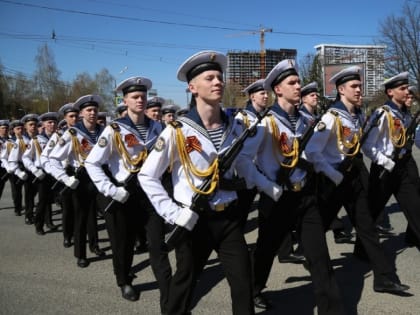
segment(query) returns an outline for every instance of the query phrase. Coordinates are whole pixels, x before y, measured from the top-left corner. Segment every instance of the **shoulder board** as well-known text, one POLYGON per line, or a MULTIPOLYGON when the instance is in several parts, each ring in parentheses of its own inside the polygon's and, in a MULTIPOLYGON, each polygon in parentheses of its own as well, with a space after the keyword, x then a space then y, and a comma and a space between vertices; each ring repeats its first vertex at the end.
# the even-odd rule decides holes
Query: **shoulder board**
POLYGON ((173 128, 181 128, 183 126, 181 122, 177 121, 173 121, 169 123, 173 128))
POLYGON ((119 125, 115 122, 114 122, 109 125, 116 131, 120 131, 120 129, 119 125))
POLYGON ((237 110, 237 113, 239 113, 245 116, 249 115, 248 114, 243 108, 241 108, 237 110))
POLYGON ((68 130, 71 135, 74 136, 78 133, 77 132, 74 128, 69 128, 68 130))
POLYGON ((339 116, 339 114, 336 110, 332 109, 331 109, 327 111, 336 116, 339 116))
POLYGON ((383 105, 381 108, 386 111, 389 112, 390 111, 390 107, 386 105, 383 105))

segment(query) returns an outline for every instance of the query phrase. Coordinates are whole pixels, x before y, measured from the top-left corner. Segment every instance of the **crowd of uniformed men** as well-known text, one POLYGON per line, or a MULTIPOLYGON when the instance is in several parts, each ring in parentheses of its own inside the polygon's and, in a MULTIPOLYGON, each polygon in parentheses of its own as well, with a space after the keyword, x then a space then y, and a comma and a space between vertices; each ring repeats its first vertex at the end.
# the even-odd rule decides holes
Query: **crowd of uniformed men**
POLYGON ((420 246, 420 184, 418 168, 412 156, 412 145, 420 146, 419 114, 409 111, 416 91, 410 85, 407 71, 384 81, 383 89, 387 97, 385 104, 379 104, 370 117, 365 117, 362 110, 362 69, 356 66, 345 68, 329 80, 336 86, 337 98, 324 113, 317 112, 319 90, 315 82, 302 87, 295 60, 283 60, 274 67, 265 79, 257 80, 243 91, 250 96, 246 106, 230 116, 220 107, 224 89, 223 75, 227 61, 225 55, 214 51, 202 51, 188 58, 180 67, 177 74, 179 80, 187 83, 192 96, 189 109, 181 111, 174 106, 165 106, 162 97, 146 98, 153 83, 146 77, 131 77, 120 83, 115 90, 123 95, 123 103, 116 108, 117 119, 110 121, 98 110, 104 103, 99 95, 85 95, 53 112, 25 115, 21 120, 0 120, 0 197, 7 179, 10 183, 15 215, 25 215, 25 224, 34 225, 36 234, 45 235, 44 227, 54 231, 52 204, 61 203, 63 244, 67 248, 73 246, 77 267, 88 268, 87 248, 98 257, 106 254, 98 245, 97 218, 103 216, 111 245, 113 271, 123 298, 132 301, 139 300, 139 294, 131 284, 136 275, 131 271, 135 250, 147 250, 160 293, 160 313, 165 314, 190 314, 194 288, 211 252, 216 251, 230 287, 233 314, 254 314, 255 308, 268 309, 273 305, 263 294, 276 255, 281 261, 303 262, 311 275, 318 314, 345 314, 344 304, 330 261, 325 232, 332 228, 337 243, 350 238, 338 221, 337 214, 343 206, 356 232, 354 256, 370 264, 374 275, 374 292, 401 294, 410 288, 399 280, 396 268, 381 245, 379 235, 393 228, 380 225, 386 203, 393 194, 408 221, 406 246, 420 246), (254 250, 250 252, 244 236, 248 213, 258 200, 258 236, 254 250), (167 252, 174 247, 177 265, 171 266, 167 252), (364 165, 362 152, 371 161, 370 170, 364 165), (268 93, 274 93, 274 104, 268 105, 268 93))

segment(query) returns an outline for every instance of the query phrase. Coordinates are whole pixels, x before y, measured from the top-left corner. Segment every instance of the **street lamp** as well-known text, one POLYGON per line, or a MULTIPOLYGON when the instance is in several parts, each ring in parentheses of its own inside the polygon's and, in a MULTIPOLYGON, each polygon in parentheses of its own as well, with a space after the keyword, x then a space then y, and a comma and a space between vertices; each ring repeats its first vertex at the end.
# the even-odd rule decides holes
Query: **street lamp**
MULTIPOLYGON (((118 98, 116 90, 117 84, 117 80, 118 79, 114 78, 114 100, 115 106, 118 106, 118 98)), ((125 66, 124 68, 119 71, 118 75, 120 75, 124 73, 128 70, 128 66, 125 66)))

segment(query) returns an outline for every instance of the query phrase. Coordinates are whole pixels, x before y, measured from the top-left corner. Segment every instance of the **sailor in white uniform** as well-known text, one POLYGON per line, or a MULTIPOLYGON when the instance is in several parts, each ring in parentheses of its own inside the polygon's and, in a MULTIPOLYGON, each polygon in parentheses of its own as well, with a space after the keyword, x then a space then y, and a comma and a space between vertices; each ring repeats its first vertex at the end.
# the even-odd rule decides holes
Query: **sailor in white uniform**
MULTIPOLYGON (((184 240, 176 245, 177 268, 170 285, 168 308, 168 314, 188 314, 191 310, 191 302, 196 282, 212 250, 217 251, 231 289, 232 303, 232 313, 236 315, 254 314, 252 302, 250 264, 248 250, 240 224, 240 210, 236 206, 237 195, 235 191, 228 191, 219 186, 222 179, 218 177, 218 158, 243 131, 242 123, 237 120, 229 120, 220 106, 224 89, 223 73, 227 63, 227 57, 219 52, 209 51, 202 51, 187 59, 178 70, 178 80, 186 82, 193 96, 191 109, 187 114, 165 128, 143 166, 139 174, 140 183, 156 210, 168 223, 177 225, 189 231, 184 240), (161 182, 161 177, 168 167, 171 171, 174 191, 172 199, 168 194, 161 182), (199 214, 190 209, 193 195, 201 197, 199 214), (210 187, 200 187, 206 177, 210 187)), ((231 179, 234 170, 230 168, 225 175, 225 179, 231 179)))
POLYGON ((147 92, 152 86, 152 82, 146 77, 132 77, 123 81, 117 86, 116 91, 123 94, 123 98, 127 108, 127 115, 117 119, 107 126, 86 160, 85 165, 90 177, 100 193, 104 196, 103 205, 108 208, 104 216, 113 254, 113 267, 117 283, 121 290, 123 298, 133 301, 139 299, 139 293, 134 290, 132 283, 134 274, 131 270, 133 260, 135 239, 138 230, 141 226, 145 226, 149 249, 151 267, 157 280, 161 295, 160 302, 162 314, 166 312, 169 284, 172 274, 167 252, 163 251, 162 246, 164 239, 165 229, 164 220, 156 212, 138 182, 137 175, 163 128, 163 123, 148 118, 145 114, 147 92))

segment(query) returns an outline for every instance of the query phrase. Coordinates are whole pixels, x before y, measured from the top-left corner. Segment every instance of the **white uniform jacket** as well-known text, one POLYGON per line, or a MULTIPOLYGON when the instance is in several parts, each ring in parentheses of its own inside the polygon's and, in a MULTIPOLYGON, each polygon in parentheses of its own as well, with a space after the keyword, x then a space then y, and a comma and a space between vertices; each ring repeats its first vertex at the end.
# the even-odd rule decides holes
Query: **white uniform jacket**
MULTIPOLYGON (((42 152, 40 158, 41 165, 42 167, 48 174, 53 175, 53 170, 50 164, 49 156, 52 151, 54 148, 58 143, 60 137, 60 133, 56 132, 52 134, 42 152)), ((65 167, 65 163, 63 166, 65 167)))
POLYGON ((33 173, 42 168, 40 157, 43 149, 44 149, 48 141, 48 136, 41 134, 31 138, 31 139, 25 151, 22 156, 22 161, 26 169, 33 173))
MULTIPOLYGON (((305 119, 296 110, 296 126, 294 130, 286 112, 276 103, 270 109, 270 111, 257 128, 256 135, 247 139, 245 147, 241 152, 237 165, 238 172, 246 179, 248 188, 252 188, 256 186, 260 191, 265 191, 277 181, 278 172, 286 158, 282 153, 287 153, 297 148, 295 143, 304 133, 306 129, 305 119), (255 165, 247 164, 249 160, 244 158, 247 154, 251 159, 255 156, 255 165)), ((289 180, 293 186, 297 185, 304 186, 307 174, 305 170, 296 167, 290 173, 289 180)), ((289 189, 281 183, 276 183, 284 186, 283 189, 289 189)), ((304 153, 301 158, 305 158, 304 153)))
MULTIPOLYGON (((85 162, 86 169, 90 177, 100 193, 106 196, 113 196, 116 192, 116 187, 105 173, 101 166, 107 165, 112 175, 117 182, 124 183, 129 176, 131 171, 135 171, 136 167, 133 162, 146 152, 150 152, 152 148, 163 128, 161 123, 146 118, 146 123, 148 127, 147 135, 145 142, 141 137, 134 124, 128 116, 116 120, 104 129, 98 141, 93 148, 85 162), (124 145, 127 155, 121 154, 122 150, 117 147, 118 142, 117 137, 119 133, 120 145, 124 145)), ((143 162, 139 160, 139 168, 143 162)))
MULTIPOLYGON (((407 128, 411 117, 404 114, 392 101, 387 101, 385 105, 375 110, 371 118, 372 119, 382 111, 386 111, 380 118, 378 124, 378 128, 374 128, 370 133, 362 148, 365 155, 375 163, 384 167, 389 170, 392 170, 393 163, 392 161, 394 149, 395 148, 391 138, 391 134, 389 126, 391 124, 396 134, 402 131, 402 127, 407 128), (391 164, 390 168, 387 167, 391 164)), ((399 153, 401 157, 407 151, 403 147, 399 153)))
MULTIPOLYGON (((179 145, 184 145, 187 150, 190 159, 195 168, 201 171, 207 170, 214 160, 224 153, 232 143, 242 132, 244 127, 240 121, 233 119, 229 119, 222 111, 222 117, 226 128, 222 138, 222 142, 218 152, 202 124, 195 107, 185 116, 178 119, 178 127, 169 125, 164 129, 140 171, 138 176, 140 184, 158 213, 170 224, 175 223, 182 214, 182 207, 190 208, 194 192, 192 186, 199 187, 202 183, 204 178, 192 175, 187 177, 178 153, 178 142, 176 140, 177 129, 181 131, 185 141, 179 145), (161 176, 172 165, 172 178, 175 201, 169 197, 160 180, 161 176)), ((216 209, 218 205, 227 204, 237 199, 236 191, 225 191, 217 188, 209 197, 209 204, 212 209, 216 209)), ((233 175, 233 169, 236 159, 232 166, 223 177, 230 180, 233 175)))
POLYGON ((93 148, 103 129, 103 127, 99 125, 96 126, 96 142, 91 138, 86 128, 83 124, 83 122, 79 122, 74 126, 65 131, 63 135, 59 140, 57 145, 55 145, 49 155, 50 164, 53 176, 58 180, 65 182, 69 177, 66 172, 63 161, 67 160, 67 165, 73 167, 77 170, 81 166, 82 166, 87 156, 93 148))
POLYGON ((365 119, 363 114, 360 110, 356 110, 356 115, 352 116, 342 102, 338 101, 332 105, 322 117, 320 121, 315 128, 314 133, 306 147, 305 151, 309 162, 313 163, 314 168, 317 173, 323 173, 337 184, 342 181, 343 175, 337 169, 339 165, 345 158, 347 153, 356 147, 350 147, 350 143, 359 141, 361 134, 363 124, 365 119), (341 135, 341 139, 338 138, 338 134, 341 135))
POLYGON ((21 171, 19 167, 19 162, 22 162, 22 158, 23 154, 29 145, 30 141, 30 140, 27 136, 23 135, 21 140, 16 138, 14 138, 14 144, 9 154, 8 159, 9 173, 14 173, 17 175, 16 171, 17 172, 21 171))
POLYGON ((6 137, 8 138, 0 138, 0 166, 7 170, 8 168, 8 156, 14 144, 11 139, 11 138, 6 137))

